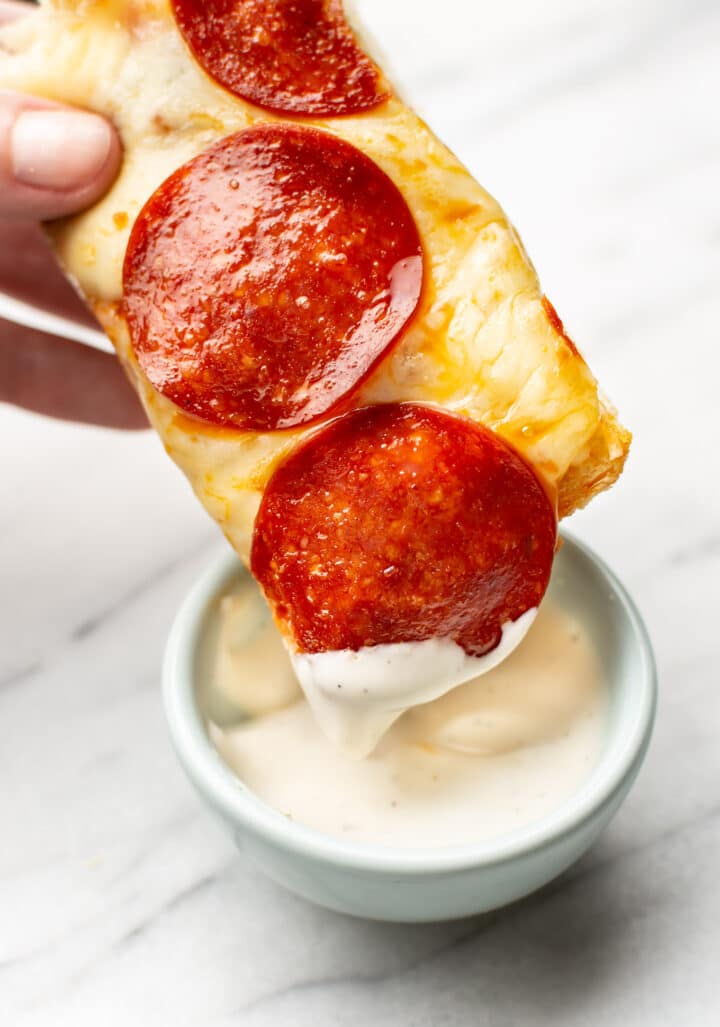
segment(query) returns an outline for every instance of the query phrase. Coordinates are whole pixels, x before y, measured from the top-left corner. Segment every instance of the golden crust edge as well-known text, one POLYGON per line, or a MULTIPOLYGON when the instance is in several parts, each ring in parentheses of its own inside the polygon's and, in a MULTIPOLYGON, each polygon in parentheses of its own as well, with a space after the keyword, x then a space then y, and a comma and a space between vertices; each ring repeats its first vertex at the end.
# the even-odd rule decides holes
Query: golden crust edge
POLYGON ((597 495, 611 488, 622 474, 630 449, 633 435, 618 420, 614 410, 603 403, 601 407, 601 417, 595 432, 589 441, 584 459, 570 466, 558 483, 558 517, 562 519, 583 508, 597 495))

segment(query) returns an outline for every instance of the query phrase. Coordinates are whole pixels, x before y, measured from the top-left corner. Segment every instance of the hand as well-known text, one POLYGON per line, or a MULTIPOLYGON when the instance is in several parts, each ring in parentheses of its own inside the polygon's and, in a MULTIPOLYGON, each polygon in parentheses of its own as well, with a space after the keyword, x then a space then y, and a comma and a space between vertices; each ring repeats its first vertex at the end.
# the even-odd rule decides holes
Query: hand
MULTIPOLYGON (((92 323, 91 317, 58 269, 37 222, 75 213, 97 200, 112 183, 120 163, 121 151, 117 134, 107 121, 96 115, 31 97, 0 91, 0 290, 31 302, 42 283, 42 304, 46 309, 92 323)), ((147 428, 146 415, 114 356, 0 319, 0 400, 59 418, 122 428, 147 428)), ((35 16, 26 3, 0 0, 0 24, 21 16, 35 16)))

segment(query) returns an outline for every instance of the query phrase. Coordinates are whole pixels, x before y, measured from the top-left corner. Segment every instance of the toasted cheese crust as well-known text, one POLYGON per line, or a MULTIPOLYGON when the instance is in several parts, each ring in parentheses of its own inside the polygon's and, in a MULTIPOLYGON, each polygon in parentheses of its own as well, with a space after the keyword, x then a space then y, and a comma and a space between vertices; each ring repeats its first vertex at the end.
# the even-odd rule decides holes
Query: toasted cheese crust
MULTIPOLYGON (((499 205, 404 103, 393 97, 371 111, 350 117, 301 120, 344 138, 373 159, 400 189, 417 224, 425 252, 426 284, 420 309, 409 330, 354 397, 354 406, 393 401, 427 402, 482 422, 508 440, 533 466, 557 498, 560 517, 567 515, 618 479, 631 438, 599 395, 596 381, 544 298, 535 272, 518 237, 499 205)), ((151 386, 136 363, 122 311, 122 265, 130 231, 142 206, 173 170, 223 136, 255 124, 282 120, 224 91, 200 68, 182 40, 167 0, 54 0, 36 14, 3 29, 0 85, 100 111, 118 126, 126 157, 114 186, 94 208, 49 227, 58 256, 111 339, 171 457, 182 467, 199 497, 243 558, 248 558, 254 519, 265 486, 277 464, 314 428, 279 432, 251 433, 215 428, 185 415, 151 386)))

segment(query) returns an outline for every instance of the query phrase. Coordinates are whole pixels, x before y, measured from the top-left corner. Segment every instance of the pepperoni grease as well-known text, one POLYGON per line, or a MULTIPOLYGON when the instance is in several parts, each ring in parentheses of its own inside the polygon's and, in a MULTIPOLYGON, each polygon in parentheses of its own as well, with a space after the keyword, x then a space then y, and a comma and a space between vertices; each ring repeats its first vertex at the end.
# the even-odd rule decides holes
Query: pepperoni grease
POLYGON ((403 332, 418 306, 423 284, 422 246, 413 218, 399 189, 373 161, 347 142, 327 133, 294 125, 270 124, 251 128, 221 140, 171 175, 144 206, 131 232, 123 269, 124 309, 137 361, 155 388, 189 414, 218 425, 260 431, 300 426, 328 414, 354 391, 403 332))
POLYGON ((389 96, 376 66, 360 48, 344 16, 341 0, 172 0, 176 21, 195 58, 207 73, 227 90, 256 105, 281 114, 312 116, 335 116, 359 113, 376 107, 389 96))
POLYGON ((549 582, 556 542, 556 513, 540 480, 516 452, 490 430, 474 422, 428 407, 410 403, 380 405, 353 411, 322 429, 281 464, 266 489, 255 524, 251 566, 277 617, 300 652, 313 653, 443 637, 452 639, 471 656, 483 656, 500 643, 503 625, 539 605, 549 582))

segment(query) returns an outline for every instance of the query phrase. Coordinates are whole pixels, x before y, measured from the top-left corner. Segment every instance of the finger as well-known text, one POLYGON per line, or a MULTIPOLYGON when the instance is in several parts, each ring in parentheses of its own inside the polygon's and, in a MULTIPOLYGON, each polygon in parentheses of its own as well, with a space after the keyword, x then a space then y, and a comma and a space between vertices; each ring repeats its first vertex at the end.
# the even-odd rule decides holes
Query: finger
POLYGON ((8 23, 32 11, 32 7, 24 0, 0 0, 0 25, 8 23))
POLYGON ((41 226, 34 222, 10 221, 0 219, 0 292, 82 324, 97 327, 97 322, 61 270, 41 226))
POLYGON ((114 356, 0 319, 0 401, 53 417, 113 428, 140 429, 149 427, 146 416, 120 365, 114 356))
POLYGON ((105 192, 114 179, 120 163, 120 145, 116 132, 107 120, 95 114, 70 108, 56 103, 8 91, 0 91, 0 216, 10 218, 49 220, 75 212, 91 204, 105 192))

